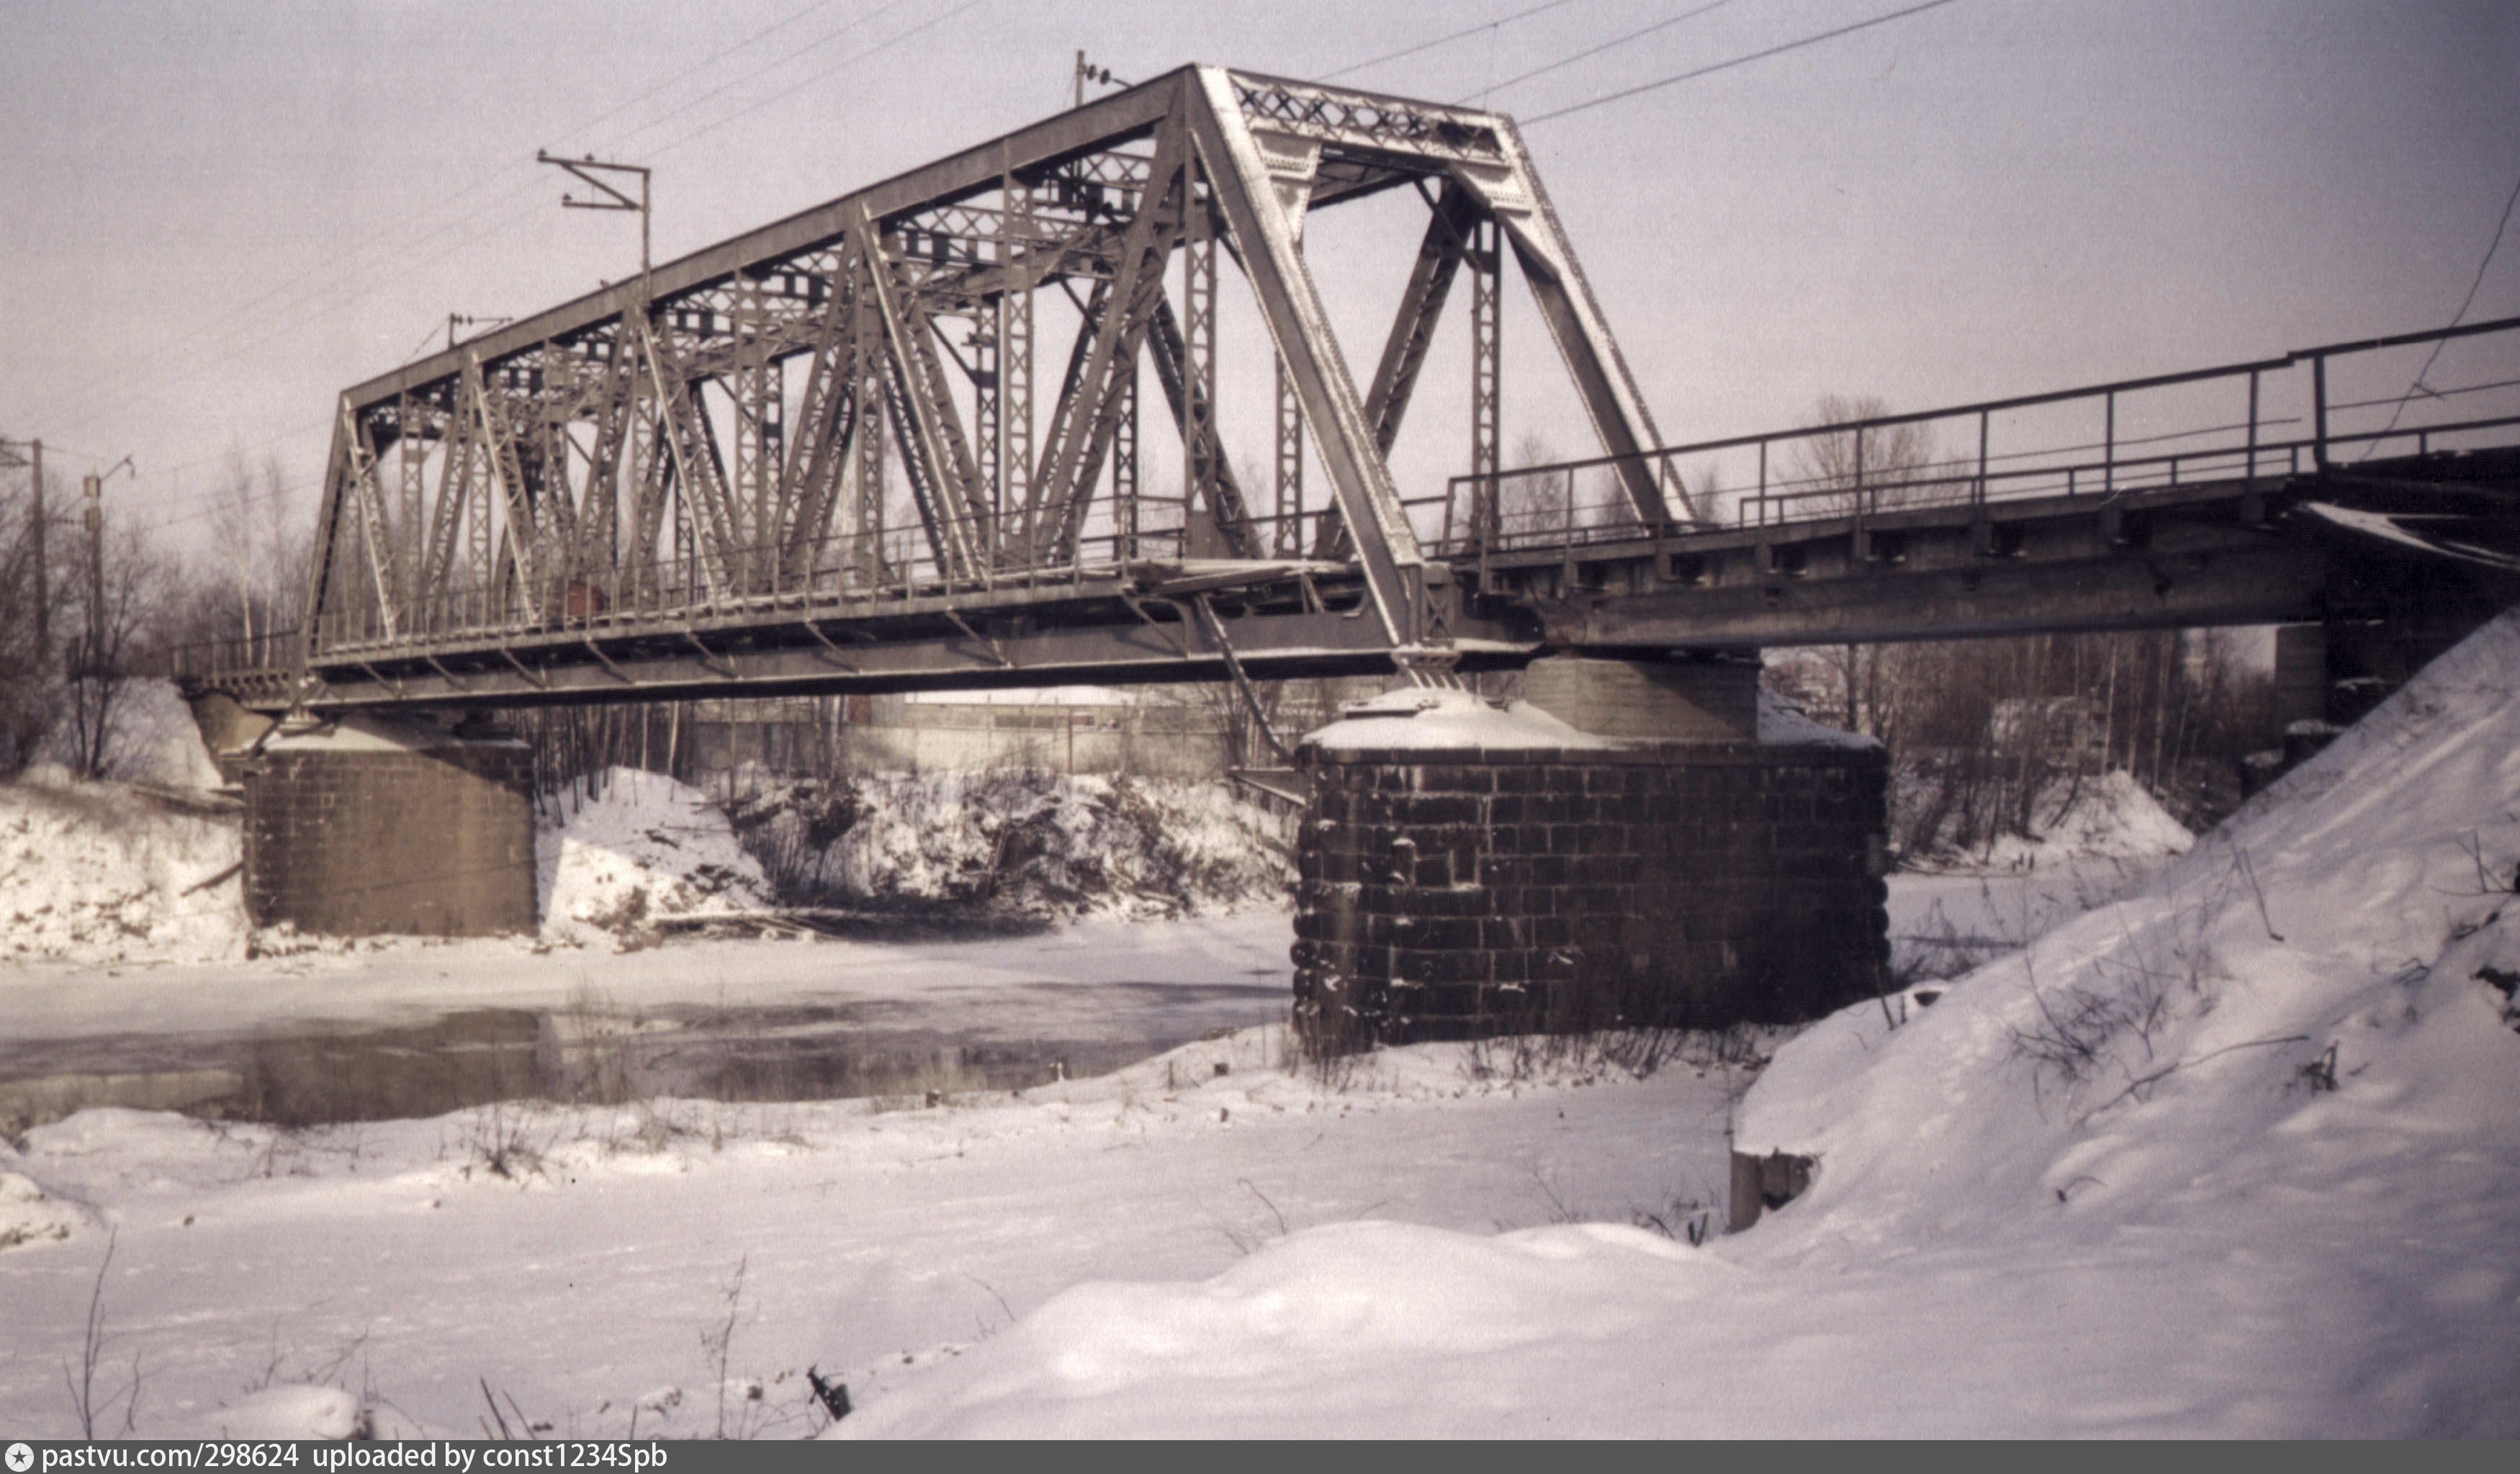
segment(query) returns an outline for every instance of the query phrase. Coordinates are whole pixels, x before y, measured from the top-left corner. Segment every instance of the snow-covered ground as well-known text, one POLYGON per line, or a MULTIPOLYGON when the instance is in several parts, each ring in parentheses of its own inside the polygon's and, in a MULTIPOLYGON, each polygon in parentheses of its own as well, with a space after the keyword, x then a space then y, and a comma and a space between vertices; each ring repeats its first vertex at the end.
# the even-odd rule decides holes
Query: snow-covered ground
POLYGON ((2122 770, 2057 782, 2032 806, 2041 826, 2038 839, 2008 833, 1963 862, 1904 871, 1890 876, 1888 904, 1895 977, 1905 983, 1953 977, 2019 949, 2060 923, 2138 893, 2193 845, 2195 837, 2122 770))
POLYGON ((67 959, 95 963, 236 958, 243 954, 248 929, 240 899, 241 836, 234 818, 183 811, 124 785, 79 783, 56 767, 33 773, 28 782, 0 785, 0 969, 41 959, 67 959))
MULTIPOLYGON (((1505 1045, 1398 1050, 1327 1072, 1290 1065, 1280 1030, 1254 1025, 1099 1078, 1008 1094, 799 1104, 499 1105, 437 1118, 289 1132, 98 1109, 31 1130, 0 1155, 1 1426, 67 1434, 91 1296, 108 1338, 94 1361, 99 1431, 477 1430, 492 1409, 576 1434, 806 1434, 822 1425, 805 1370, 847 1383, 857 1408, 839 1434, 2520 1435, 2520 620, 2506 617, 2135 891, 1963 977, 1848 1011, 1790 1040, 1700 1041, 1648 1073, 1505 1045), (1732 1139, 1818 1159, 1812 1189, 1745 1234, 1689 1241, 1722 1208, 1732 1139)), ((482 942, 146 968, 68 960, 17 964, 0 1037, 62 1037, 138 1008, 186 1028, 522 998, 792 997, 854 988, 871 1004, 1022 997, 1056 1013, 1061 978, 1221 989, 1284 966, 1283 916, 1252 914, 964 944, 707 942, 626 953, 482 942)), ((2046 856, 2060 912, 2082 864, 2046 856)))
POLYGON ((1693 1250, 1618 1226, 1478 1236, 1413 1224, 1316 1229, 1204 1282, 1083 1284, 842 1428, 850 1433, 1307 1433, 2520 1435, 2520 1013, 2511 1003, 2520 963, 2520 615, 2477 635, 2131 899, 2086 916, 1956 983, 1846 1011, 1785 1045, 1735 1113, 1735 1145, 1816 1158, 1813 1187, 1751 1232, 1693 1250))
POLYGON ((754 847, 773 856, 788 888, 820 899, 849 903, 947 905, 1036 918, 1098 916, 1141 919, 1220 914, 1254 906, 1283 908, 1293 880, 1291 820, 1259 805, 1226 783, 1006 770, 862 774, 832 784, 810 782, 771 788, 739 811, 754 847))

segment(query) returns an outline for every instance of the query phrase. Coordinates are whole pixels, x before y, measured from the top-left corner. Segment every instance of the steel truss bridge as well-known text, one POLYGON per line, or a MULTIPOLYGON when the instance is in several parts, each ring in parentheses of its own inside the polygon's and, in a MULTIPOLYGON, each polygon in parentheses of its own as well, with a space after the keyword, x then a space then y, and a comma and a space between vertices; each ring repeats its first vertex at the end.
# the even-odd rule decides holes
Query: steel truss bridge
POLYGON ((280 670, 197 651, 188 675, 257 707, 493 706, 908 689, 1404 672, 1426 682, 1564 648, 1616 652, 2390 615, 2412 600, 2497 607, 2520 592, 2520 319, 2309 350, 2275 359, 1929 412, 1673 446, 1658 433, 1509 117, 1198 66, 1188 67, 685 257, 358 385, 339 397, 298 663, 280 670), (1404 190, 1424 202, 1425 226, 1369 379, 1351 373, 1302 247, 1313 212, 1404 190), (1510 254, 1604 454, 1588 462, 1508 470, 1501 465, 1504 261, 1510 254), (1441 488, 1404 497, 1387 459, 1453 297, 1467 296, 1469 469, 1441 488), (1220 295, 1230 263, 1264 327, 1276 400, 1267 484, 1245 484, 1219 424, 1220 295), (2448 353, 2477 381, 2396 395, 2448 353), (1147 469, 1179 446, 1179 492, 1147 469))

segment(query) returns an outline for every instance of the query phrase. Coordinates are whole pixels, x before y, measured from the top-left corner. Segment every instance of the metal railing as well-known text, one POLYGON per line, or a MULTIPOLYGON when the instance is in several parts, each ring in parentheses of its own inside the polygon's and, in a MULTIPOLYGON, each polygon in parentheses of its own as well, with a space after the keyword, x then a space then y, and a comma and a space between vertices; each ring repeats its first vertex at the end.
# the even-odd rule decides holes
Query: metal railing
POLYGON ((1441 526, 1427 529, 1430 554, 1460 560, 1734 528, 1869 518, 1901 510, 2057 496, 2106 498, 2168 486, 2299 474, 2370 458, 2513 444, 2520 422, 2520 317, 2306 349, 2280 357, 1910 413, 1893 414, 1450 479, 1444 495, 1410 504, 1441 526), (1667 505, 1657 522, 1627 498, 1617 469, 1633 462, 1652 466, 1658 484, 1694 484, 1696 515, 1667 505), (2440 388, 2424 381, 2450 343, 2461 341, 2476 380, 2440 388), (2382 382, 2408 385, 2399 392, 2371 391, 2382 382), (2433 349, 2409 372, 2413 349, 2433 349))

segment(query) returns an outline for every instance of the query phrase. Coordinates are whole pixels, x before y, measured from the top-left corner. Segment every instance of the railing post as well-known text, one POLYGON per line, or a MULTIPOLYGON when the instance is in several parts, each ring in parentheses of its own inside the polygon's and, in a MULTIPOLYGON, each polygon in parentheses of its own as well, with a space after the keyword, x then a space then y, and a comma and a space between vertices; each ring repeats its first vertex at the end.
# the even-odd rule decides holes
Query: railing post
POLYGON ((2325 355, 2313 356, 2313 367, 2315 410, 2314 434, 2315 469, 2323 470, 2328 468, 2325 355))
POLYGON ((2260 371, 2254 368, 2250 371, 2248 390, 2247 460, 2243 478, 2254 478, 2259 426, 2260 383, 2260 371))
POLYGON ((1859 425, 1854 434, 1854 488, 1851 511, 1854 520, 1851 544, 1852 555, 1859 561, 1868 560, 1869 554, 1866 529, 1866 514, 1870 495, 1865 481, 1865 434, 1863 425, 1859 425))
POLYGON ((1987 488, 1986 484, 1989 456, 1989 413, 1981 410, 1979 414, 1978 463, 1974 493, 1974 503, 1982 507, 1987 500, 1987 488))
POLYGON ((1767 512, 1769 441, 1763 438, 1758 442, 1758 493, 1757 502, 1759 524, 1764 525, 1767 512))
POLYGON ((2104 497, 2113 493, 2114 485, 2114 414, 2116 391, 2112 388, 2104 396, 2104 437, 2103 491, 2104 497))

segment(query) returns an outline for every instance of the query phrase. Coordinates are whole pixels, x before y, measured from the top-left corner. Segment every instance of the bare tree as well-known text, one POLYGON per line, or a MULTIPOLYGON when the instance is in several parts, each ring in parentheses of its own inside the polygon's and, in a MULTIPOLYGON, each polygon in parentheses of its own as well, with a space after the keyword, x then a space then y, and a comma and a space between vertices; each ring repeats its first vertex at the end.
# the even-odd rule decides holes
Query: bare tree
POLYGON ((1932 468, 1934 451, 1930 429, 1916 423, 1863 428, 1828 428, 1885 418, 1892 412, 1884 401, 1871 395, 1851 399, 1832 394, 1818 400, 1810 423, 1813 432, 1796 441, 1790 460, 1795 479, 1786 491, 1796 498, 1784 514, 1790 517, 1837 515, 1905 504, 1929 497, 1933 493, 1921 474, 1932 468))
MULTIPOLYGON (((1796 441, 1791 455, 1792 478, 1781 514, 1789 518, 1848 515, 1918 498, 1914 483, 1933 462, 1930 430, 1918 423, 1865 428, 1830 428, 1882 418, 1891 413, 1884 401, 1870 395, 1851 400, 1831 393, 1817 401, 1811 422, 1813 432, 1796 441)), ((1883 737, 1882 648, 1850 645, 1835 648, 1824 657, 1837 667, 1844 724, 1848 729, 1883 737)))
POLYGON ((65 576, 68 524, 49 510, 63 506, 56 478, 47 476, 47 529, 55 573, 49 581, 49 619, 38 619, 33 569, 37 537, 30 486, 0 485, 0 781, 14 777, 37 756, 58 721, 62 703, 59 689, 61 641, 71 622, 71 581, 65 576), (48 625, 54 639, 50 651, 39 648, 38 630, 48 625))
POLYGON ((68 673, 63 714, 70 767, 83 778, 100 779, 113 777, 124 758, 121 746, 127 700, 134 679, 159 629, 176 583, 170 565, 147 545, 138 527, 108 525, 95 576, 82 591, 74 638, 68 644, 68 673))
POLYGON ((239 641, 245 655, 264 663, 277 656, 276 637, 294 626, 301 612, 295 607, 303 577, 306 540, 291 521, 287 477, 277 456, 267 456, 257 474, 249 469, 242 453, 230 453, 217 502, 219 514, 211 543, 234 613, 234 621, 223 633, 239 641))

